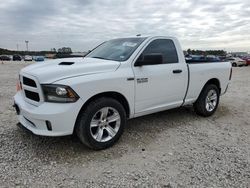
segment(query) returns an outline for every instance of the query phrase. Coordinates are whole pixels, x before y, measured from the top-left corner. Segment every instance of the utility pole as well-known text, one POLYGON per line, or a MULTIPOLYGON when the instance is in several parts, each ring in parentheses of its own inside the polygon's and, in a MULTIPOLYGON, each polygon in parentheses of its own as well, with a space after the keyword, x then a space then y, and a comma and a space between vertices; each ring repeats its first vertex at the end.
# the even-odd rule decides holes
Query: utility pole
POLYGON ((17 43, 16 47, 17 45, 17 52, 19 49, 19 45, 17 43))
POLYGON ((29 41, 26 40, 25 42, 26 44, 26 48, 28 52, 28 45, 29 41))

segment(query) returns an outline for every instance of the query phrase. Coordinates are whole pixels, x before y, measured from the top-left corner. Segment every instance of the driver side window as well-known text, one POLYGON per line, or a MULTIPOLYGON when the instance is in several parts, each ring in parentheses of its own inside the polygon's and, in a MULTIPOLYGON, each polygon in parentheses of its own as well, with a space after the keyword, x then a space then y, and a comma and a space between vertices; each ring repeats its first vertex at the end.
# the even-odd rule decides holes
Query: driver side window
POLYGON ((153 41, 144 49, 144 50, 138 59, 144 59, 142 58, 148 55, 153 55, 157 54, 162 56, 162 64, 177 63, 178 63, 178 57, 176 49, 174 44, 172 40, 168 39, 157 39, 153 41))

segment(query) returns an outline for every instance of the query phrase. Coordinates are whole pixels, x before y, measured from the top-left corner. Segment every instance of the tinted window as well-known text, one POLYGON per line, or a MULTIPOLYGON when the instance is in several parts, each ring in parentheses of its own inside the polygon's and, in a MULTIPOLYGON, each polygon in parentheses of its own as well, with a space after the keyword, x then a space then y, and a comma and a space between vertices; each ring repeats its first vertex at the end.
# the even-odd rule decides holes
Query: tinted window
POLYGON ((154 54, 161 54, 163 57, 163 62, 164 64, 171 63, 178 63, 178 57, 176 49, 174 44, 172 40, 168 39, 157 39, 153 41, 144 49, 143 55, 154 54))
POLYGON ((137 48, 145 39, 146 38, 142 38, 136 37, 138 38, 124 38, 116 39, 105 42, 96 48, 89 54, 88 53, 87 57, 103 59, 109 60, 120 61, 126 61, 132 54, 137 48))

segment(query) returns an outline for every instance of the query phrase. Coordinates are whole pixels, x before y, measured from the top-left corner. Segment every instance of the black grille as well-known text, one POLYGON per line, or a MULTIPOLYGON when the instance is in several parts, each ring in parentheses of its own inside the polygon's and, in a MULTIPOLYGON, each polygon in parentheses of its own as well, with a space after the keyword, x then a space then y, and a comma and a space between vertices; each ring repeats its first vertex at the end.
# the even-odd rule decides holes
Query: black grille
POLYGON ((23 77, 23 84, 29 86, 33 87, 37 87, 37 86, 34 80, 31 79, 26 77, 23 77))
POLYGON ((26 90, 24 90, 25 94, 26 97, 32 100, 39 102, 40 100, 39 94, 38 93, 26 90))

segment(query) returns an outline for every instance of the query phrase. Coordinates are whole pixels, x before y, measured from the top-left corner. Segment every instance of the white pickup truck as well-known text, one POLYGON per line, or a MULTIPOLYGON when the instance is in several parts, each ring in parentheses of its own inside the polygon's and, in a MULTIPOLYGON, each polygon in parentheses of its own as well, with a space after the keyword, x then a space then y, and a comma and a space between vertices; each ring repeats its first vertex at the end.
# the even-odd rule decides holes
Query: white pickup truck
POLYGON ((57 136, 70 135, 75 133, 84 144, 93 149, 103 149, 111 146, 120 138, 128 119, 183 106, 193 104, 195 112, 202 116, 210 116, 216 111, 219 101, 219 97, 226 92, 231 78, 232 71, 230 62, 186 63, 183 52, 177 39, 172 37, 141 37, 119 38, 105 42, 98 46, 83 58, 77 58, 59 59, 33 64, 24 68, 20 71, 19 80, 17 87, 18 91, 14 98, 14 102, 20 123, 36 135, 51 136, 57 136))

